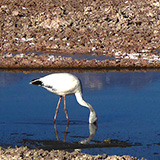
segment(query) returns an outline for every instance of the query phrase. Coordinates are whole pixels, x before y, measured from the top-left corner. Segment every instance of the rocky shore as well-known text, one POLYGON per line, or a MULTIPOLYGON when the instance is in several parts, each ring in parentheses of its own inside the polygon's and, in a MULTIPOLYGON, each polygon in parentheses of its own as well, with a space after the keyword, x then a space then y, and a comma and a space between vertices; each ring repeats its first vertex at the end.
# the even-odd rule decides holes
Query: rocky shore
POLYGON ((102 60, 98 60, 95 58, 90 60, 86 59, 77 59, 71 58, 75 56, 70 57, 62 56, 57 56, 53 54, 39 54, 32 52, 31 53, 25 54, 24 53, 16 54, 9 53, 0 55, 0 69, 94 69, 98 70, 96 69, 114 70, 112 69, 121 70, 127 69, 130 70, 135 70, 156 69, 160 70, 160 55, 146 54, 138 54, 140 53, 133 54, 129 54, 125 53, 123 54, 119 52, 116 53, 115 56, 110 57, 106 57, 106 58, 102 60))
MULTIPOLYGON (((4 149, 0 148, 0 159, 3 160, 9 160, 14 159, 18 160, 22 159, 27 160, 36 159, 43 160, 41 159, 47 160, 58 159, 56 160, 63 159, 73 159, 80 160, 78 159, 89 160, 96 160, 100 159, 111 160, 138 160, 138 158, 135 158, 127 155, 121 156, 109 156, 105 154, 103 155, 99 155, 93 156, 86 154, 81 153, 76 151, 71 153, 64 151, 55 150, 49 151, 45 151, 42 149, 30 149, 26 147, 15 147, 17 148, 12 148, 4 149)), ((141 160, 145 160, 143 157, 141 160)))
POLYGON ((41 0, 43 1, 32 0, 20 1, 16 0, 0 1, 0 14, 1 18, 0 35, 0 68, 81 68, 88 68, 92 69, 97 68, 141 68, 160 68, 160 58, 159 54, 160 48, 160 4, 159 0, 134 0, 136 1, 126 0, 114 0, 78 1, 73 0, 71 1, 65 0, 61 1, 53 0, 41 0), (74 55, 78 53, 81 54, 97 55, 95 56, 103 55, 107 58, 103 61, 93 60, 88 61, 87 59, 82 60, 78 60, 70 58, 67 59, 62 57, 57 58, 53 56, 56 54, 67 54, 74 55), (25 55, 28 52, 43 52, 45 55, 36 56, 35 54, 25 55), (18 52, 20 54, 16 56, 13 54, 18 52), (52 54, 52 56, 47 54, 52 54))

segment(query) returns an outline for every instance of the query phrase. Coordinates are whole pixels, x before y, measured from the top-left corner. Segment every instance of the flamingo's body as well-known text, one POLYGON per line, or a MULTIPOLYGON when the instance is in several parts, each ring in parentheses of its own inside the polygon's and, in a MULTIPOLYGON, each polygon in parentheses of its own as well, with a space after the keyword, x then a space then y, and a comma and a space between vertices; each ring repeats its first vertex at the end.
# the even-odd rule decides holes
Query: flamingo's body
POLYGON ((64 108, 67 120, 69 123, 69 120, 66 107, 66 95, 76 94, 75 95, 77 100, 79 104, 86 107, 90 109, 89 123, 94 123, 97 121, 97 117, 95 112, 92 106, 88 103, 83 100, 82 96, 82 92, 80 80, 75 76, 71 74, 67 73, 55 73, 46 76, 39 79, 32 80, 30 83, 31 84, 41 86, 48 90, 49 91, 54 93, 60 96, 60 97, 55 114, 54 119, 54 123, 56 120, 57 116, 59 107, 62 97, 64 97, 64 108))

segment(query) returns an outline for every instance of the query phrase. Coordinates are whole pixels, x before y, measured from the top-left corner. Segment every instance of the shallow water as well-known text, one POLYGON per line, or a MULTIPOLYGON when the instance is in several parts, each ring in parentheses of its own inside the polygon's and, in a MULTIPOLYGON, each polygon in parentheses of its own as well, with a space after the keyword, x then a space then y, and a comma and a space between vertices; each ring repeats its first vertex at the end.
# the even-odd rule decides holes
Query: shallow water
POLYGON ((128 154, 139 158, 143 157, 149 159, 160 159, 160 105, 160 71, 151 71, 147 72, 130 72, 125 73, 119 72, 93 73, 89 72, 83 73, 73 73, 81 79, 83 87, 83 96, 86 101, 92 104, 98 116, 98 127, 92 126, 89 131, 88 116, 89 112, 87 108, 79 106, 74 96, 67 96, 67 107, 70 120, 71 121, 67 131, 66 129, 67 125, 62 104, 57 119, 56 126, 53 125, 53 117, 58 100, 59 97, 40 87, 29 85, 29 82, 33 79, 46 75, 45 73, 34 73, 28 74, 18 73, 0 72, 0 131, 0 145, 6 147, 9 145, 27 145, 31 147, 44 148, 67 149, 70 151, 80 147, 82 152, 92 154, 101 154, 105 153, 111 155, 121 155, 128 154), (118 147, 113 145, 109 147, 109 145, 105 143, 111 140, 117 140, 117 142, 123 141, 127 143, 123 146, 120 142, 118 147), (78 142, 82 144, 83 142, 84 145, 79 145, 78 142), (91 145, 86 145, 87 141, 91 145), (129 148, 127 144, 132 144, 129 148), (68 143, 61 143, 65 141, 68 143))

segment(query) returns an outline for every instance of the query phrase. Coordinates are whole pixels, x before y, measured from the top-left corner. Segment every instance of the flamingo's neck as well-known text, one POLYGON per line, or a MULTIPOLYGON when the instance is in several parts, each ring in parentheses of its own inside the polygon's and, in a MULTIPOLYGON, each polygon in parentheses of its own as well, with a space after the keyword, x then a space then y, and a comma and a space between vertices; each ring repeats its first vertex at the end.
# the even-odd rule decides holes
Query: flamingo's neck
POLYGON ((89 121, 89 123, 93 123, 97 121, 97 117, 95 111, 91 105, 83 100, 82 93, 80 92, 76 92, 75 94, 77 101, 79 104, 88 108, 89 108, 90 112, 89 121))

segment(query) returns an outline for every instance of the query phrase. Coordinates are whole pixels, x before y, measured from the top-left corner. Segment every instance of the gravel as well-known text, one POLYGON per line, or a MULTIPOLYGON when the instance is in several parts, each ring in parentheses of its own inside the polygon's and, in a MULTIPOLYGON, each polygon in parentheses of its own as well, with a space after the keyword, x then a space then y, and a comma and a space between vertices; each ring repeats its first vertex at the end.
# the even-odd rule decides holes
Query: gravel
MULTIPOLYGON (((42 160, 42 159, 47 160, 56 159, 54 160, 65 159, 75 159, 80 160, 78 159, 89 160, 96 160, 100 159, 111 160, 138 160, 138 158, 135 158, 128 155, 120 156, 113 155, 115 156, 109 156, 105 154, 101 155, 91 156, 93 155, 84 154, 76 151, 71 153, 64 151, 54 150, 50 151, 46 151, 42 149, 30 149, 26 147, 16 147, 14 148, 10 148, 6 149, 0 148, 0 159, 3 160, 9 160, 14 159, 18 160, 22 159, 25 160, 37 159, 42 160)), ((141 160, 145 160, 143 157, 141 160)))

